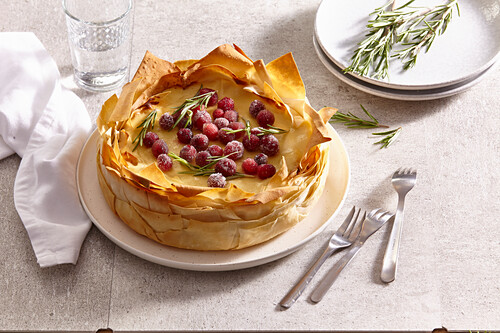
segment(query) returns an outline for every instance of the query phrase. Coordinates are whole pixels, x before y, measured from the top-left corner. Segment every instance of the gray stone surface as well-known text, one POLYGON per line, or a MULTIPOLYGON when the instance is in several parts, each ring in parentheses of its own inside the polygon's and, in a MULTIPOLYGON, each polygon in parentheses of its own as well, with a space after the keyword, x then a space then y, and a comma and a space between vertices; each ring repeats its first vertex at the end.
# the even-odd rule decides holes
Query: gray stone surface
MULTIPOLYGON (((94 227, 88 235, 77 264, 44 269, 38 268, 28 237, 13 204, 13 184, 20 159, 16 155, 0 161, 0 330, 71 330, 94 331, 108 326, 115 331, 136 330, 234 330, 238 329, 289 330, 430 330, 443 326, 449 329, 500 330, 500 286, 499 165, 499 139, 500 71, 497 66, 476 86, 464 93, 440 100, 420 102, 402 102, 375 97, 355 90, 332 76, 316 57, 312 42, 314 17, 319 1, 148 1, 136 1, 132 65, 135 70, 147 49, 168 60, 199 58, 223 42, 236 43, 252 58, 268 62, 291 50, 303 77, 311 104, 317 108, 327 105, 358 113, 360 103, 390 127, 403 126, 403 132, 392 147, 380 151, 374 144, 369 130, 351 130, 335 126, 346 146, 352 167, 349 195, 339 217, 326 231, 294 254, 272 263, 239 271, 211 273, 184 271, 161 266, 140 259, 117 247, 94 227), (389 229, 385 227, 371 238, 320 304, 314 305, 306 300, 310 290, 288 311, 278 311, 276 304, 319 254, 329 236, 354 204, 370 209, 381 206, 394 210, 397 198, 390 184, 390 174, 401 165, 418 168, 418 184, 408 197, 398 279, 390 285, 383 285, 378 278, 389 229)), ((0 1, 0 31, 34 31, 57 63, 65 81, 84 101, 93 120, 110 94, 93 94, 75 88, 71 80, 71 67, 64 20, 59 1, 0 1)), ((326 272, 323 268, 312 285, 326 272)))

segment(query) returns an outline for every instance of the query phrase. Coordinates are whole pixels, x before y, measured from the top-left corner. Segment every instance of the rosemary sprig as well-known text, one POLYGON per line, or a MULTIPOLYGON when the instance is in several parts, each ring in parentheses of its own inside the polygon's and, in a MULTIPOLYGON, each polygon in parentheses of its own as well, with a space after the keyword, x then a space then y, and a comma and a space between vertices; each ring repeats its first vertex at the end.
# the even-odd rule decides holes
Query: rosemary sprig
POLYGON ((136 136, 132 142, 132 143, 136 143, 132 151, 135 151, 138 146, 143 144, 143 140, 144 140, 146 134, 150 128, 153 130, 157 115, 157 111, 156 109, 149 113, 148 115, 143 121, 142 123, 137 126, 137 128, 141 128, 141 130, 137 136, 136 136))
POLYGON ((402 34, 399 39, 404 42, 401 44, 408 47, 399 51, 392 56, 394 57, 403 60, 408 58, 403 67, 405 70, 411 68, 415 65, 418 55, 421 49, 425 48, 425 52, 427 52, 438 35, 442 35, 446 30, 452 18, 452 7, 455 5, 459 16, 460 12, 457 0, 453 0, 448 3, 449 4, 436 6, 436 7, 425 14, 425 18, 429 17, 429 20, 418 20, 419 25, 422 21, 426 25, 420 28, 419 29, 417 24, 412 25, 411 29, 408 29, 406 34, 402 34))
MULTIPOLYGON (((349 128, 360 128, 364 129, 369 128, 388 128, 389 126, 380 124, 378 120, 361 105, 360 105, 365 114, 370 118, 368 119, 364 119, 357 116, 350 112, 346 114, 341 112, 337 112, 330 118, 329 123, 333 124, 336 123, 341 123, 345 126, 349 128)), ((376 144, 381 144, 381 148, 386 148, 390 145, 396 140, 400 133, 402 129, 400 126, 398 129, 381 132, 376 132, 371 134, 375 135, 384 136, 380 141, 373 143, 376 144)))
POLYGON ((339 112, 335 113, 329 120, 330 123, 342 123, 346 126, 352 128, 368 128, 381 127, 388 128, 388 125, 381 125, 376 118, 375 118, 361 105, 360 105, 364 113, 371 119, 363 119, 357 116, 350 112, 346 114, 339 112))
POLYGON ((180 106, 176 107, 176 110, 171 114, 174 115, 180 113, 177 119, 172 128, 176 127, 183 118, 187 115, 188 119, 185 125, 185 127, 189 126, 192 122, 193 109, 199 106, 203 105, 207 107, 209 101, 212 96, 216 91, 212 91, 199 95, 199 93, 203 86, 201 85, 197 93, 191 98, 186 99, 180 106))
POLYGON ((385 79, 388 75, 390 57, 402 60, 409 58, 404 64, 403 68, 407 70, 415 65, 417 56, 421 49, 425 47, 427 53, 436 36, 444 33, 452 18, 452 7, 456 6, 459 16, 458 0, 448 0, 447 4, 429 8, 409 7, 415 0, 411 0, 396 9, 396 0, 391 0, 381 7, 375 9, 370 15, 376 17, 368 21, 367 27, 369 31, 364 40, 360 42, 351 59, 351 64, 343 71, 357 73, 363 76, 370 76, 377 79, 385 79), (407 47, 392 54, 393 46, 399 43, 407 47))
POLYGON ((199 166, 194 165, 190 163, 186 160, 182 158, 174 153, 171 152, 167 154, 175 161, 179 162, 180 163, 191 170, 195 171, 199 170, 199 166))
POLYGON ((401 127, 397 127, 399 128, 393 130, 382 132, 372 133, 372 135, 376 135, 385 136, 384 138, 379 141, 378 141, 373 144, 381 144, 381 148, 386 148, 390 146, 396 140, 400 133, 401 133, 402 129, 401 127))
POLYGON ((191 163, 179 156, 174 153, 168 153, 169 156, 175 161, 180 163, 189 169, 188 171, 183 171, 179 174, 190 174, 196 176, 207 176, 216 172, 212 167, 219 161, 225 158, 232 156, 233 154, 237 154, 237 152, 234 152, 224 156, 214 156, 208 157, 209 163, 202 167, 195 165, 191 163))
MULTIPOLYGON (((255 128, 259 130, 259 133, 255 135, 259 136, 263 136, 269 134, 283 134, 288 132, 290 131, 286 130, 270 125, 268 125, 268 128, 261 127, 257 127, 255 128)), ((240 132, 245 131, 248 137, 250 137, 251 133, 251 125, 249 121, 244 119, 245 123, 245 128, 241 129, 234 129, 236 130, 223 128, 222 130, 228 133, 236 133, 240 132)))

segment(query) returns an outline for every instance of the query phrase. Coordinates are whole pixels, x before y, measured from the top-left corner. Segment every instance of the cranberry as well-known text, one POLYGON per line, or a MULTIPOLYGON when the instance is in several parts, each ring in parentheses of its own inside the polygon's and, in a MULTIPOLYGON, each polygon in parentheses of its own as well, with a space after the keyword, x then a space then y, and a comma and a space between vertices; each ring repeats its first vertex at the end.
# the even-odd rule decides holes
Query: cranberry
POLYGON ((175 121, 174 117, 171 115, 167 113, 165 113, 160 117, 159 122, 160 127, 165 130, 170 130, 173 128, 175 121))
POLYGON ((219 108, 215 110, 214 110, 213 114, 213 118, 215 119, 219 118, 223 118, 224 116, 225 111, 219 108))
POLYGON ((279 150, 279 142, 277 138, 273 135, 269 134, 264 136, 260 139, 260 148, 262 152, 269 156, 273 156, 277 154, 279 150))
POLYGON ((217 104, 218 99, 218 95, 216 91, 212 89, 208 88, 203 88, 199 90, 199 95, 202 95, 210 92, 214 92, 214 93, 210 98, 207 104, 208 106, 212 106, 217 104))
POLYGON ((262 134, 263 133, 261 129, 257 127, 256 128, 252 128, 250 132, 252 132, 250 133, 258 136, 262 134))
POLYGON ((192 137, 190 144, 198 151, 206 150, 208 148, 209 140, 207 136, 203 134, 197 134, 192 137))
POLYGON ((229 126, 229 121, 227 119, 223 118, 216 118, 213 123, 220 129, 229 126))
POLYGON ((235 122, 238 121, 239 116, 238 112, 237 112, 233 110, 230 110, 225 112, 224 117, 225 118, 231 123, 231 122, 235 122))
POLYGON ((226 178, 220 173, 214 173, 210 175, 207 180, 207 183, 209 187, 213 187, 222 188, 226 186, 226 178))
POLYGON ((218 128, 215 124, 211 123, 207 123, 203 125, 203 131, 201 132, 207 136, 209 140, 216 140, 218 137, 218 133, 219 129, 218 128))
POLYGON ((220 129, 218 135, 218 139, 224 144, 226 144, 235 139, 235 134, 233 133, 227 132, 229 131, 233 130, 232 129, 228 127, 225 127, 220 129))
POLYGON ((185 145, 181 150, 179 154, 179 156, 185 160, 190 163, 194 160, 196 153, 196 149, 191 145, 185 145))
POLYGON ((166 154, 159 154, 157 158, 157 162, 159 169, 165 172, 171 169, 173 165, 171 158, 166 154))
POLYGON ((157 158, 160 154, 167 154, 169 150, 167 143, 163 140, 161 139, 159 139, 155 141, 152 146, 152 151, 153 155, 157 158))
POLYGON ((187 128, 182 128, 178 131, 177 136, 179 142, 186 144, 190 143, 191 140, 193 136, 191 129, 187 128))
POLYGON ((212 121, 212 119, 210 115, 207 111, 200 111, 193 116, 193 122, 195 127, 201 131, 203 129, 203 125, 207 123, 211 123, 212 121))
POLYGON ((143 145, 148 148, 151 148, 155 142, 159 139, 159 137, 156 133, 152 132, 147 132, 144 137, 143 141, 143 145))
POLYGON ((254 157, 254 159, 259 165, 263 164, 267 164, 268 160, 268 156, 267 155, 263 153, 260 153, 254 157))
MULTIPOLYGON (((244 124, 241 122, 231 122, 228 127, 229 127, 234 130, 241 130, 245 129, 245 124, 244 124)), ((235 137, 236 139, 240 139, 245 133, 245 131, 240 131, 235 133, 235 137)))
POLYGON ((220 100, 219 100, 217 104, 218 108, 219 108, 225 111, 232 110, 234 110, 234 101, 233 99, 228 97, 225 97, 220 100))
POLYGON ((220 146, 216 145, 212 145, 208 147, 208 151, 211 155, 212 156, 222 156, 223 154, 223 150, 220 146))
POLYGON ((195 161, 198 166, 203 167, 207 165, 211 162, 208 158, 212 156, 211 155, 208 151, 204 150, 199 152, 195 155, 195 161))
POLYGON ((273 114, 269 111, 265 109, 261 111, 260 111, 258 115, 257 116, 257 121, 259 124, 259 126, 266 128, 269 126, 267 125, 273 125, 275 121, 275 118, 273 114))
POLYGON ((265 108, 264 104, 260 101, 259 100, 256 100, 252 101, 249 107, 249 111, 250 113, 253 117, 257 117, 258 113, 264 109, 266 109, 265 108))
POLYGON ((234 175, 236 172, 236 162, 231 159, 227 158, 225 158, 218 161, 215 166, 215 170, 217 173, 221 173, 223 176, 228 177, 234 175))
POLYGON ((245 149, 252 152, 258 150, 260 146, 260 138, 257 136, 253 134, 249 135, 251 136, 245 135, 242 141, 243 144, 245 149))
POLYGON ((258 166, 259 166, 255 160, 250 158, 248 158, 243 161, 242 166, 243 171, 247 174, 253 175, 257 173, 258 166))
POLYGON ((239 159, 243 156, 244 150, 243 144, 239 141, 234 140, 234 141, 229 142, 224 149, 224 155, 233 160, 235 160, 239 159))
POLYGON ((200 105, 192 109, 192 115, 193 119, 194 117, 198 112, 202 111, 206 111, 206 107, 204 105, 200 105))
POLYGON ((276 173, 276 169, 273 165, 269 164, 263 164, 258 166, 257 171, 258 177, 261 179, 266 179, 271 177, 276 173))

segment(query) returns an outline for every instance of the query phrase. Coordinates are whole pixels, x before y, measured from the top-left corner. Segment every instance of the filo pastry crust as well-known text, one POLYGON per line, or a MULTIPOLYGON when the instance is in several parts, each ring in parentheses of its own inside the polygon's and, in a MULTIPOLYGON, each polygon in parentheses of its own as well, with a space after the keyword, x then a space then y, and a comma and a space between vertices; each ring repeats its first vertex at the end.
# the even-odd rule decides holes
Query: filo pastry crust
MULTIPOLYGON (((147 52, 132 81, 124 86, 119 98, 115 95, 105 101, 97 121, 100 138, 98 144, 97 164, 99 184, 110 208, 133 230, 159 243, 180 248, 198 250, 228 250, 246 248, 266 241, 286 231, 305 218, 322 193, 328 171, 328 143, 332 138, 326 123, 336 109, 326 108, 316 111, 308 104, 303 83, 292 55, 288 53, 266 65, 262 60, 252 61, 238 46, 222 45, 200 60, 185 60, 172 63, 162 60, 147 52), (170 171, 162 173, 149 149, 139 146, 135 151, 133 141, 139 131, 137 127, 151 111, 151 105, 158 113, 158 118, 165 112, 169 113, 186 99, 195 95, 200 86, 216 89, 220 97, 228 96, 234 99, 236 109, 242 118, 251 119, 248 109, 251 100, 259 99, 276 117, 275 125, 289 132, 277 136, 280 142, 280 152, 268 161, 278 170, 270 179, 242 178, 231 180, 225 188, 211 188, 206 186, 206 178, 182 174, 183 166, 176 162, 170 171)), ((178 152, 181 146, 175 137, 175 131, 158 131, 159 136, 167 142, 171 152, 178 152)), ((244 158, 254 156, 246 151, 244 158)))

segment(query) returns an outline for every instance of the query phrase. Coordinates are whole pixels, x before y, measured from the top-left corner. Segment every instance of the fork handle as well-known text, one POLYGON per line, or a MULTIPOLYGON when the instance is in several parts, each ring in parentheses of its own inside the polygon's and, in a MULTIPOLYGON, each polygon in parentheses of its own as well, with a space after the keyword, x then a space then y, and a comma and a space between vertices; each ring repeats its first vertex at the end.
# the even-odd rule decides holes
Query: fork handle
POLYGON ((324 296, 336 280, 341 272, 354 257, 360 249, 363 244, 359 243, 352 246, 348 251, 330 270, 325 276, 319 284, 309 298, 315 303, 320 302, 324 296))
POLYGON ((395 280, 399 253, 400 242, 401 238, 403 221, 404 217, 404 207, 405 195, 400 195, 399 197, 397 209, 394 220, 393 225, 389 239, 384 256, 381 274, 381 280, 386 283, 389 283, 395 280))
POLYGON ((328 246, 322 254, 309 269, 297 283, 279 303, 283 308, 290 308, 300 296, 320 268, 326 260, 329 257, 338 249, 342 247, 336 246, 328 246))

